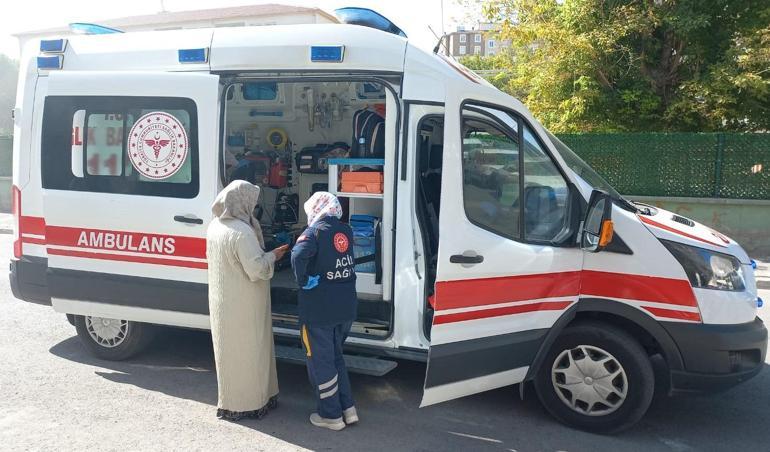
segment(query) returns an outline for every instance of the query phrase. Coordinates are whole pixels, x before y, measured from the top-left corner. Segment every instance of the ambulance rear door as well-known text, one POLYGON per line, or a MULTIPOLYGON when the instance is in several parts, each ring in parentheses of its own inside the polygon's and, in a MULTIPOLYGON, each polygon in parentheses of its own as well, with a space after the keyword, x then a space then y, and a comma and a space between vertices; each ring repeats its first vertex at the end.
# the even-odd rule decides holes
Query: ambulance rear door
POLYGON ((571 206, 577 207, 576 193, 549 150, 541 128, 519 102, 495 90, 481 86, 472 96, 465 85, 447 89, 439 228, 439 248, 430 349, 422 406, 521 382, 550 328, 578 299, 582 253, 574 244, 576 216, 569 213, 571 206))
POLYGON ((59 312, 207 328, 207 313, 205 233, 217 187, 218 76, 199 73, 55 72, 50 74, 43 114, 41 156, 46 249, 48 257, 48 283, 54 307, 59 312))

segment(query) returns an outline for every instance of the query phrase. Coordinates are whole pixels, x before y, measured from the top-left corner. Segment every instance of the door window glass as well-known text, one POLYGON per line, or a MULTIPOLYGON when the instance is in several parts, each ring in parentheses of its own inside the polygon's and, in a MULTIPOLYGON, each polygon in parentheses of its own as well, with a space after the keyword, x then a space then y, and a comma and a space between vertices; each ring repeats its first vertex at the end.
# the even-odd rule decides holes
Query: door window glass
POLYGON ((568 190, 566 182, 550 157, 545 151, 533 134, 529 127, 525 126, 523 130, 524 190, 524 211, 525 239, 536 241, 548 241, 554 238, 566 224, 566 204, 568 197, 568 190))
POLYGON ((43 118, 42 157, 41 165, 44 188, 168 197, 194 198, 199 190, 196 107, 192 100, 183 98, 137 97, 89 97, 49 96, 46 100, 43 118))
POLYGON ((520 223, 519 194, 519 148, 514 130, 507 133, 489 118, 475 112, 467 112, 463 121, 463 194, 466 213, 470 220, 501 235, 511 238, 518 238, 520 223))
POLYGON ((538 242, 550 242, 566 225, 568 192, 567 183, 533 131, 519 118, 508 113, 486 107, 467 106, 463 111, 462 129, 463 197, 466 215, 470 221, 479 226, 511 239, 538 242))

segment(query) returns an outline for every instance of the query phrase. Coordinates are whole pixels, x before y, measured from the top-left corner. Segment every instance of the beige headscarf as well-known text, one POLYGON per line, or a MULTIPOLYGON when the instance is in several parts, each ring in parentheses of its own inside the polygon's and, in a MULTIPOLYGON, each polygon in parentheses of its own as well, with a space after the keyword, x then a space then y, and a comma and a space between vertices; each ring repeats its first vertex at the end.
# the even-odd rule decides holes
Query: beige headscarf
POLYGON ((255 233, 262 248, 264 249, 264 241, 260 225, 257 219, 253 216, 253 212, 259 201, 260 188, 257 186, 242 180, 235 180, 222 190, 217 196, 212 206, 212 214, 220 219, 237 219, 242 221, 251 226, 255 233))

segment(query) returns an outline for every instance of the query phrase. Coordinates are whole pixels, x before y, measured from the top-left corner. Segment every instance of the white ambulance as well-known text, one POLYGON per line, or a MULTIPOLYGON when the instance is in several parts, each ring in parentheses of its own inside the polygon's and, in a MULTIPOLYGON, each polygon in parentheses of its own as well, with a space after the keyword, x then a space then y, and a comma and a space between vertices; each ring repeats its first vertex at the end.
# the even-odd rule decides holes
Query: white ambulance
MULTIPOLYGON (((346 218, 361 214, 376 219, 374 232, 360 237, 370 257, 358 272, 359 316, 347 345, 352 368, 383 375, 400 359, 427 361, 423 406, 513 384, 532 382, 543 405, 562 422, 592 431, 615 432, 640 420, 650 404, 656 382, 650 357, 661 355, 670 392, 714 391, 756 376, 766 359, 767 330, 756 314, 759 301, 751 259, 735 241, 686 217, 624 199, 558 139, 542 127, 521 102, 497 90, 465 68, 444 57, 415 48, 395 26, 372 13, 349 10, 347 24, 224 28, 80 36, 36 42, 23 52, 15 113, 13 201, 17 224, 10 276, 14 294, 22 300, 49 305, 69 318, 87 347, 100 358, 125 359, 145 346, 155 325, 209 329, 205 235, 214 196, 246 165, 263 188, 261 224, 270 243, 291 240, 306 222, 299 206, 316 190, 330 190, 345 200, 346 218), (356 137, 356 117, 365 110, 384 117, 382 154, 356 137), (345 185, 345 175, 364 168, 383 176, 378 187, 345 185), (301 168, 299 155, 311 157, 308 166, 301 168)), ((274 326, 280 354, 292 359, 298 352, 295 282, 288 266, 278 266, 272 283, 274 326)))

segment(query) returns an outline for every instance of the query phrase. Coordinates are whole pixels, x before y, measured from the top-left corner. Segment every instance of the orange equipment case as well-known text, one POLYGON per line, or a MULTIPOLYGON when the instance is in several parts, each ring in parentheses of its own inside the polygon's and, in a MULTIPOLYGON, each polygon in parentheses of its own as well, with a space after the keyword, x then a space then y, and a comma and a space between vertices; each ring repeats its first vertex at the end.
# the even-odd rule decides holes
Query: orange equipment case
POLYGON ((340 191, 350 193, 359 193, 382 194, 383 190, 384 174, 381 172, 359 171, 361 172, 342 171, 341 174, 341 184, 340 191))

